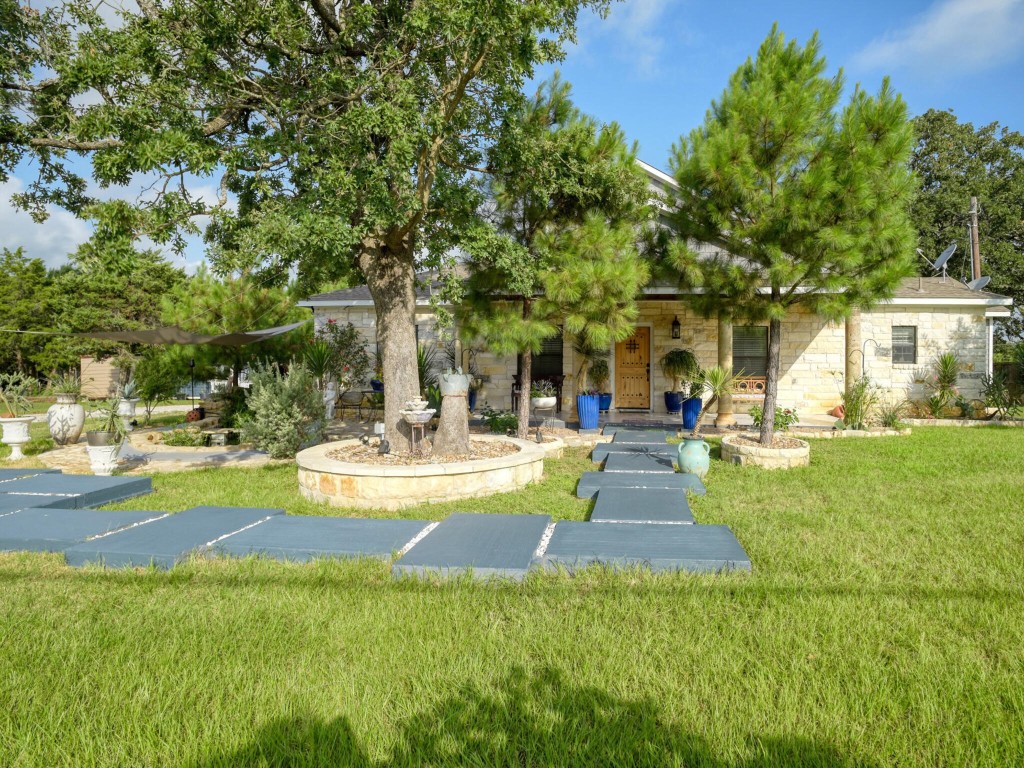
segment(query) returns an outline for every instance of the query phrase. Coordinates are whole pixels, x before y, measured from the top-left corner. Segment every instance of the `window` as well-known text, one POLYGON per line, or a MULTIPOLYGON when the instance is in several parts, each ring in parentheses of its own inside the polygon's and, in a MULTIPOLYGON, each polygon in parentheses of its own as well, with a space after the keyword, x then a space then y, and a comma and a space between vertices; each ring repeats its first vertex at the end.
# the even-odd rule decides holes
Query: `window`
POLYGON ((531 377, 534 381, 544 378, 552 378, 563 375, 563 335, 561 329, 556 336, 543 340, 541 351, 533 356, 531 377))
POLYGON ((767 371, 768 339, 768 326, 734 326, 733 331, 733 371, 742 372, 745 377, 766 377, 767 371))
POLYGON ((917 364, 917 347, 916 326, 892 326, 892 363, 917 364))

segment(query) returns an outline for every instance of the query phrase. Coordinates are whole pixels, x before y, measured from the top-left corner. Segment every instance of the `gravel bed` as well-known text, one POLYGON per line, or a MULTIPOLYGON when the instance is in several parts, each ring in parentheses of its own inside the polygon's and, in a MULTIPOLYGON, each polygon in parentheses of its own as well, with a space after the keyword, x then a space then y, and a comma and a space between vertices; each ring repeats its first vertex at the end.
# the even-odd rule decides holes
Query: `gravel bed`
POLYGON ((434 456, 430 453, 423 455, 404 453, 392 453, 381 455, 377 453, 378 445, 377 441, 371 441, 369 445, 358 444, 342 447, 327 453, 327 457, 338 461, 371 465, 402 466, 455 463, 471 460, 497 458, 517 453, 521 449, 512 442, 470 440, 470 454, 458 456, 434 456))
POLYGON ((790 449, 803 447, 803 442, 795 438, 785 437, 775 435, 770 446, 763 446, 757 438, 751 438, 744 436, 737 436, 732 439, 733 444, 740 444, 755 447, 766 447, 774 449, 790 449))

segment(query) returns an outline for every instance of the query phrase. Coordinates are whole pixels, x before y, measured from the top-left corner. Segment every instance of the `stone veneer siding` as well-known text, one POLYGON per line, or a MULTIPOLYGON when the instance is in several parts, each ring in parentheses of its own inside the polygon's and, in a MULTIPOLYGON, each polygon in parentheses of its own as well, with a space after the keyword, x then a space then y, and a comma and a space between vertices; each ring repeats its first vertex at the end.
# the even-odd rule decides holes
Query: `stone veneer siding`
MULTIPOLYGON (((864 371, 895 399, 926 397, 923 383, 937 354, 949 350, 956 351, 965 366, 960 378, 960 390, 966 397, 979 397, 981 376, 986 373, 988 329, 982 307, 972 311, 955 307, 932 307, 910 308, 885 305, 861 313, 862 343, 872 338, 882 350, 868 342, 864 371), (891 364, 892 330, 893 325, 913 325, 918 327, 918 364, 891 364)), ((843 321, 830 322, 799 306, 783 320, 779 407, 794 407, 805 415, 826 413, 841 402, 845 353, 845 329, 843 321)), ((651 327, 652 413, 666 413, 663 393, 671 384, 660 370, 659 360, 667 351, 679 346, 693 348, 703 366, 717 365, 717 320, 701 318, 684 302, 673 300, 646 300, 641 302, 638 325, 651 327), (671 322, 677 316, 681 324, 681 339, 671 339, 671 322)), ((516 370, 516 357, 480 352, 475 361, 486 382, 478 398, 478 409, 484 402, 497 409, 510 409, 512 380, 516 370)), ((319 326, 330 318, 342 322, 351 322, 362 331, 372 353, 376 346, 376 317, 372 307, 328 308, 317 307, 314 320, 319 326)), ((562 417, 575 417, 575 393, 572 383, 578 367, 570 339, 565 340, 563 354, 566 384, 563 388, 562 417)), ((437 343, 434 313, 425 305, 416 314, 422 343, 437 343)), ((760 396, 734 397, 734 411, 741 413, 762 400, 760 396)), ((614 351, 609 359, 612 390, 614 386, 615 359, 614 351)))

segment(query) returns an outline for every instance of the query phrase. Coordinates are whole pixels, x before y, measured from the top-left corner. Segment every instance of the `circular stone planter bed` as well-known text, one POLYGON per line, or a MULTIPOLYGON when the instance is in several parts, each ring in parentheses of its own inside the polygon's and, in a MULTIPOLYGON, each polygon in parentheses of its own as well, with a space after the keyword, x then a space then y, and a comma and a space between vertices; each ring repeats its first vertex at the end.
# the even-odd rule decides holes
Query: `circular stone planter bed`
POLYGON ((865 438, 882 437, 907 436, 911 434, 911 428, 896 429, 880 428, 881 429, 858 430, 849 429, 843 430, 839 429, 825 430, 791 430, 786 434, 793 437, 819 439, 865 438))
POLYGON ((543 473, 544 446, 535 443, 499 436, 473 435, 473 441, 496 442, 510 444, 518 448, 515 452, 496 457, 437 463, 386 465, 339 461, 329 455, 353 445, 361 445, 357 439, 322 444, 302 451, 296 456, 300 492, 305 498, 335 506, 394 510, 418 504, 479 497, 516 490, 540 479, 543 473))
POLYGON ((810 465, 810 445, 805 441, 794 437, 776 436, 775 443, 780 446, 767 448, 757 444, 757 435, 727 435, 722 438, 721 449, 721 457, 724 461, 745 466, 751 465, 771 469, 785 469, 810 465))

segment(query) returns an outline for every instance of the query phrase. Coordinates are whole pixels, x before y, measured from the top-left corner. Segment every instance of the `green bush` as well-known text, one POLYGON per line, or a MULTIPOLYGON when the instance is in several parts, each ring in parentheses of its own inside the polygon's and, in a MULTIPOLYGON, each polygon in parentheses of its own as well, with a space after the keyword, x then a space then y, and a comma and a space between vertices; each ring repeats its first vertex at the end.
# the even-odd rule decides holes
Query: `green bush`
POLYGON ((509 432, 516 432, 518 429, 518 419, 515 414, 507 411, 497 411, 485 404, 481 410, 481 421, 492 433, 501 434, 506 434, 509 432))
POLYGON ((845 412, 844 421, 848 428, 860 430, 867 428, 869 418, 878 401, 878 390, 866 374, 855 381, 841 397, 845 412))
POLYGON ((200 447, 205 445, 205 437, 202 433, 201 429, 197 427, 186 427, 172 430, 164 434, 162 441, 164 445, 178 447, 200 447))
MULTIPOLYGON (((798 421, 799 417, 796 410, 788 408, 783 409, 776 407, 774 417, 774 429, 788 431, 790 427, 798 421)), ((756 405, 750 408, 749 413, 753 421, 753 427, 760 428, 763 420, 763 407, 756 405)))
POLYGON ((292 458, 303 446, 319 441, 322 437, 325 415, 324 403, 313 376, 303 364, 293 364, 288 374, 281 374, 275 366, 253 366, 250 376, 251 385, 247 403, 252 413, 241 424, 245 441, 251 442, 274 458, 292 458))

